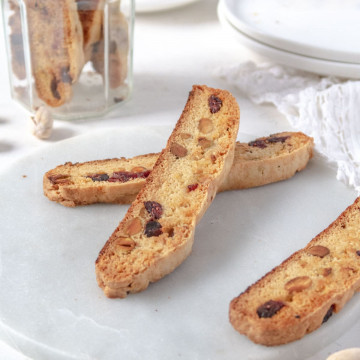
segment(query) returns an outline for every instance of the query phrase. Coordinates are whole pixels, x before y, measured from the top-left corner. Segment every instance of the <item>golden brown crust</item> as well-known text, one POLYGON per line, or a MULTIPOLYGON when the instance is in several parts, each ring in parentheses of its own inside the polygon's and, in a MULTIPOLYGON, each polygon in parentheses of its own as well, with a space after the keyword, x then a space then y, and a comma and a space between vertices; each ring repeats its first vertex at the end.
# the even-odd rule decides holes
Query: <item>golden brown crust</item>
POLYGON ((98 283, 108 297, 124 297, 128 294, 144 290, 150 282, 157 281, 178 266, 191 252, 196 225, 214 198, 219 184, 227 174, 233 161, 235 141, 239 123, 239 109, 235 99, 226 91, 194 85, 183 112, 164 149, 159 156, 151 173, 125 216, 102 249, 96 262, 96 274, 98 283), (206 139, 212 142, 210 147, 203 148, 199 142, 203 134, 198 130, 199 119, 207 117, 214 123, 214 130, 206 135, 206 139), (185 138, 183 134, 191 136, 185 138), (212 161, 213 156, 216 160, 212 161))
MULTIPOLYGON (((58 202, 66 206, 72 206, 85 205, 99 202, 125 204, 132 202, 145 182, 145 178, 140 178, 123 182, 107 182, 92 181, 87 175, 105 173, 110 176, 115 172, 121 170, 132 172, 139 170, 151 170, 154 165, 159 154, 150 154, 127 159, 112 159, 73 164, 67 163, 49 171, 44 175, 43 184, 44 193, 50 200, 58 202), (60 181, 57 185, 51 182, 50 177, 63 174, 68 176, 68 182, 60 181)), ((266 147, 250 145, 258 140, 248 143, 236 143, 234 161, 228 175, 220 187, 218 191, 241 189, 263 185, 292 177, 295 173, 304 169, 313 153, 313 139, 302 133, 284 132, 259 139, 265 142, 266 147), (286 138, 284 142, 269 140, 275 138, 286 138)))
POLYGON ((306 334, 315 330, 334 313, 339 312, 346 303, 360 287, 360 198, 357 198, 332 224, 308 243, 306 247, 296 252, 274 269, 248 288, 231 302, 229 312, 230 321, 235 329, 257 343, 269 346, 283 344, 302 338, 306 334))

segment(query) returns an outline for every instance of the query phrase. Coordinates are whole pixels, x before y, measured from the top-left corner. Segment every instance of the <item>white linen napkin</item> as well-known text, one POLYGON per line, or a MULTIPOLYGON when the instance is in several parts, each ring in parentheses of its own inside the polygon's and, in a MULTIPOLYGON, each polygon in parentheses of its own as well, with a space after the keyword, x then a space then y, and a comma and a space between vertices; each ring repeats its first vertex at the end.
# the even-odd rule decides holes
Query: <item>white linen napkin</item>
POLYGON ((258 65, 252 62, 248 62, 235 66, 216 70, 216 75, 223 78, 236 87, 246 96, 250 98, 256 104, 271 103, 287 118, 292 127, 301 131, 314 138, 316 150, 337 167, 337 179, 353 187, 360 195, 360 81, 345 80, 333 77, 325 77, 278 65, 270 64, 258 65))

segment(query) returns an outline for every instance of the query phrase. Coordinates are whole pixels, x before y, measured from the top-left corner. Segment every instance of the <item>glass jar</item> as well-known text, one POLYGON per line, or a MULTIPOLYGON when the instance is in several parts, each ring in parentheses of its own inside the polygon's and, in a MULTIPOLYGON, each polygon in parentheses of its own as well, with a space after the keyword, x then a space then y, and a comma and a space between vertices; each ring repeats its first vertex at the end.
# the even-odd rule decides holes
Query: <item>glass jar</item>
POLYGON ((3 22, 6 41, 10 85, 12 97, 33 113, 42 105, 49 109, 54 118, 63 119, 73 119, 101 115, 123 102, 129 97, 132 87, 132 53, 134 18, 134 0, 3 0, 2 5, 3 22))

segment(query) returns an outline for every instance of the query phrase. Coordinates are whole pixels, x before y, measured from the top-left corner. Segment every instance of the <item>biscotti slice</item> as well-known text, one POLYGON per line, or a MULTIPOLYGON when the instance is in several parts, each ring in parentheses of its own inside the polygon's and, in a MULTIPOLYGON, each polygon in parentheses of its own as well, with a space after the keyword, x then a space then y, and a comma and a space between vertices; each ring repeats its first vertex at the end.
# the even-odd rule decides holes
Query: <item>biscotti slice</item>
POLYGON ((47 104, 53 107, 60 106, 69 100, 72 95, 72 85, 77 79, 81 71, 84 64, 83 41, 83 34, 75 0, 59 0, 55 2, 46 0, 25 0, 27 14, 29 42, 31 49, 31 56, 32 70, 35 82, 35 86, 38 96, 47 104))
POLYGON ((109 13, 108 17, 109 25, 109 37, 108 56, 106 56, 104 38, 103 33, 100 40, 96 43, 94 45, 92 49, 91 59, 94 69, 103 76, 105 72, 105 60, 108 60, 109 82, 110 89, 115 89, 122 85, 123 85, 128 73, 128 64, 129 42, 128 24, 127 19, 121 11, 120 5, 120 1, 116 1, 108 4, 109 8, 109 13))
POLYGON ((50 200, 58 202, 62 205, 72 207, 80 205, 85 205, 97 203, 106 203, 129 204, 133 201, 140 190, 144 185, 159 155, 158 153, 138 156, 129 159, 123 158, 90 161, 83 163, 74 163, 68 162, 49 171, 43 176, 43 187, 44 193, 50 200))
MULTIPOLYGON (((92 161, 81 163, 74 163, 68 162, 49 171, 43 176, 43 187, 44 193, 49 199, 70 207, 91 204, 99 202, 125 204, 132 202, 144 184, 158 157, 158 153, 139 156, 129 159, 122 158, 92 161)), ((313 155, 313 139, 300 132, 284 132, 257 139, 248 143, 236 142, 234 159, 231 169, 218 191, 241 189, 259 186, 290 178, 297 172, 303 170, 313 155)), ((202 121, 202 125, 205 131, 206 121, 202 121)))
POLYGON ((308 243, 306 247, 296 252, 233 300, 230 305, 229 315, 231 324, 239 333, 247 335, 253 342, 269 346, 283 344, 299 339, 318 328, 334 313, 339 312, 346 303, 360 287, 360 196, 327 228, 308 243))
POLYGON ((146 289, 149 283, 158 280, 176 268, 191 253, 196 225, 216 195, 217 188, 229 171, 233 160, 235 143, 239 122, 239 109, 236 101, 229 92, 202 86, 193 86, 183 112, 174 129, 167 143, 166 148, 162 151, 144 185, 126 214, 101 251, 96 261, 96 275, 98 283, 108 297, 125 297, 129 293, 134 293, 146 289), (212 130, 207 132, 201 131, 200 125, 203 119, 212 124, 212 130))
POLYGON ((102 35, 102 27, 104 12, 104 0, 76 0, 78 13, 82 28, 83 32, 83 45, 85 61, 86 62, 90 60, 92 54, 93 46, 101 39, 102 35))
POLYGON ((300 132, 281 132, 266 137, 262 137, 247 143, 236 143, 234 161, 232 167, 228 175, 220 187, 219 191, 243 189, 260 186, 290 178, 296 173, 304 169, 313 155, 314 142, 312 138, 300 132))

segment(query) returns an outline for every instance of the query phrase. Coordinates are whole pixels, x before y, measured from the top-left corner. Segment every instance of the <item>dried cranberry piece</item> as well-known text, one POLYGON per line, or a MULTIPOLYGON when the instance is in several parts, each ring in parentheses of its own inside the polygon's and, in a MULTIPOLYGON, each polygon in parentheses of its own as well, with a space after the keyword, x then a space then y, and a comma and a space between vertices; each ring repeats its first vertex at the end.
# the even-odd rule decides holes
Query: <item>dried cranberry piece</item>
POLYGON ((92 181, 106 181, 110 178, 109 177, 107 174, 94 174, 92 175, 86 176, 92 179, 92 181))
POLYGON ((263 139, 257 139, 248 143, 249 146, 258 147, 262 149, 266 148, 268 144, 280 142, 283 143, 291 136, 278 136, 280 137, 274 136, 270 136, 270 137, 263 139))
POLYGON ((58 82, 56 78, 54 76, 52 80, 51 79, 50 88, 52 93, 55 99, 56 99, 60 100, 61 98, 60 93, 58 91, 58 82))
POLYGON ((336 305, 332 304, 327 312, 324 317, 322 323, 324 323, 328 321, 328 320, 332 315, 335 308, 335 306, 336 305))
POLYGON ((162 225, 157 221, 151 220, 149 221, 148 221, 145 227, 145 234, 147 237, 158 236, 162 234, 162 225))
POLYGON ((135 178, 134 176, 130 176, 132 175, 128 172, 124 171, 117 171, 119 172, 114 172, 109 179, 109 182, 126 182, 130 180, 135 178))
POLYGON ((151 171, 150 170, 147 170, 137 173, 137 178, 147 178, 150 174, 151 171))
POLYGON ((283 136, 279 137, 273 136, 275 137, 270 137, 266 140, 270 143, 273 143, 280 142, 284 143, 290 136, 283 136))
POLYGON ((162 206, 158 202, 152 201, 147 201, 145 202, 144 203, 145 209, 146 209, 153 219, 158 219, 162 216, 163 212, 162 206))
POLYGON ((283 302, 279 301, 270 300, 258 307, 257 312, 259 318, 270 318, 278 312, 281 308, 285 306, 285 304, 283 302))
POLYGON ((266 148, 267 146, 265 140, 258 139, 253 141, 252 141, 248 143, 249 146, 258 147, 262 149, 266 148))
POLYGON ((211 113, 217 113, 220 109, 222 105, 222 100, 214 95, 211 95, 208 100, 208 102, 209 108, 211 113))
POLYGON ((192 184, 187 186, 189 192, 196 190, 198 186, 197 182, 196 184, 192 184))
POLYGON ((150 172, 150 170, 145 170, 145 171, 134 173, 135 172, 130 172, 124 171, 114 172, 108 180, 110 182, 125 182, 138 178, 146 178, 149 176, 150 172))

